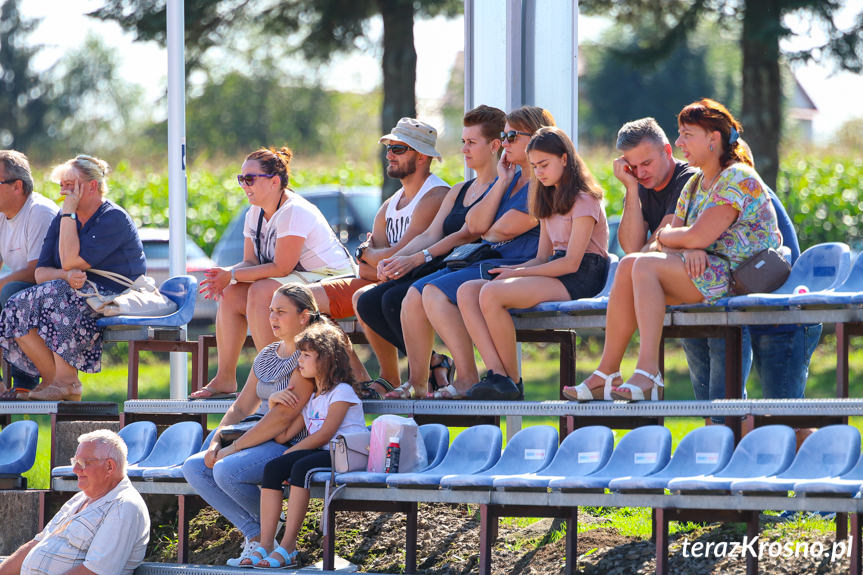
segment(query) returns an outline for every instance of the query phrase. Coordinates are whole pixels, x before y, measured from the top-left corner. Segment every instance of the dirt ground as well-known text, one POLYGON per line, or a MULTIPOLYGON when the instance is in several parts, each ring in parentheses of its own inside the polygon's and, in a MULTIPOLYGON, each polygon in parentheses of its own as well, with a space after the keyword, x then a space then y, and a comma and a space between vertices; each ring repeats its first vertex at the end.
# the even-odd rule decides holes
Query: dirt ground
MULTIPOLYGON (((478 507, 463 505, 419 505, 418 572, 431 575, 464 575, 478 572, 479 518, 478 507)), ((337 515, 336 554, 359 566, 361 572, 402 573, 404 568, 405 516, 400 514, 342 512, 337 515)), ((492 556, 493 574, 499 575, 564 573, 565 547, 561 526, 549 518, 530 524, 502 521, 492 556)), ((653 573, 655 569, 655 550, 652 541, 623 535, 608 525, 605 518, 581 512, 579 516, 578 557, 579 572, 588 575, 623 575, 653 573)), ((780 540, 764 518, 762 540, 798 543, 798 557, 771 557, 766 548, 760 563, 761 573, 799 575, 848 573, 848 555, 831 562, 833 537, 802 532, 783 532, 780 540), (812 556, 822 545, 826 554, 818 560, 812 556), (802 552, 803 544, 812 550, 806 557, 802 552)), ((744 532, 739 526, 711 524, 695 531, 672 537, 669 569, 676 575, 735 575, 745 573, 745 560, 740 555, 708 558, 685 557, 682 548, 685 539, 691 551, 693 543, 714 543, 742 541, 744 532)), ((238 556, 242 543, 242 535, 210 508, 206 506, 192 522, 190 529, 190 562, 198 564, 224 564, 227 558, 238 556)), ((314 500, 300 536, 301 565, 313 564, 321 559, 320 502, 314 500)), ((170 545, 168 536, 158 536, 151 543, 148 561, 173 561, 174 550, 170 545)))

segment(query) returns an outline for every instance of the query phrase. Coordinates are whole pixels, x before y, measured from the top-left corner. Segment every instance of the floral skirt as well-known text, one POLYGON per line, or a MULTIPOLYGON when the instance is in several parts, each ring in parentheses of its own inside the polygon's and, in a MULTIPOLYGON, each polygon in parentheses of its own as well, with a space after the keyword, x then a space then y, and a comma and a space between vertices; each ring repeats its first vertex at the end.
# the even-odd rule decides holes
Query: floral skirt
POLYGON ((728 262, 717 256, 708 254, 707 258, 708 262, 704 272, 699 276, 691 280, 695 286, 704 296, 705 303, 711 304, 723 297, 729 294, 730 276, 728 262))
MULTIPOLYGON (((102 333, 96 322, 99 317, 65 280, 52 280, 21 291, 9 299, 0 316, 0 345, 3 349, 8 362, 29 374, 38 376, 38 370, 18 345, 14 338, 23 336, 34 328, 50 349, 79 371, 93 373, 101 371, 102 333)), ((94 289, 87 283, 81 291, 87 293, 94 289)))

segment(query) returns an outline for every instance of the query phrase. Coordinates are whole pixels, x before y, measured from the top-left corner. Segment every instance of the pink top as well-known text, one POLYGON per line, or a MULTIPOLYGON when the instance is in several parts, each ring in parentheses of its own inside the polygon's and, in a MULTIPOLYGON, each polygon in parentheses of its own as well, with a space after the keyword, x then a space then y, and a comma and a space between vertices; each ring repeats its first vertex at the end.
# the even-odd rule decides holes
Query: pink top
POLYGON ((582 192, 568 213, 564 214, 555 214, 546 219, 546 227, 554 250, 567 250, 572 230, 572 223, 575 218, 586 216, 592 217, 596 223, 593 228, 585 253, 594 253, 608 258, 609 227, 601 200, 582 192))

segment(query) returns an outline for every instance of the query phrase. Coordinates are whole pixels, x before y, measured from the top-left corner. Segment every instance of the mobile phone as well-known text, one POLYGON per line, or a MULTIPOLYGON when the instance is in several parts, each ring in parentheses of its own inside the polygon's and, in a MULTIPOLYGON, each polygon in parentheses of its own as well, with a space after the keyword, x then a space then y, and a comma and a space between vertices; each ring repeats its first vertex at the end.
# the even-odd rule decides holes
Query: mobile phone
POLYGON ((480 263, 480 272, 481 278, 486 280, 490 280, 494 279, 499 272, 492 273, 489 271, 496 268, 500 265, 492 263, 480 263))

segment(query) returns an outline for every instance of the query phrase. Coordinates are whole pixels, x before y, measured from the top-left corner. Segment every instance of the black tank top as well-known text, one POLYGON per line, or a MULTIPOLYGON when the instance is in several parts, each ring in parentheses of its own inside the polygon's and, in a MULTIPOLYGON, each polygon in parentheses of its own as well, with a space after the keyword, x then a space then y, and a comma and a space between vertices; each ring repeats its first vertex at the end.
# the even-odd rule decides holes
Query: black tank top
POLYGON ((467 181, 463 184, 452 209, 443 222, 443 231, 444 237, 458 232, 465 223, 465 218, 467 213, 476 203, 482 199, 488 191, 488 189, 469 206, 463 205, 467 190, 475 183, 475 178, 467 181))

